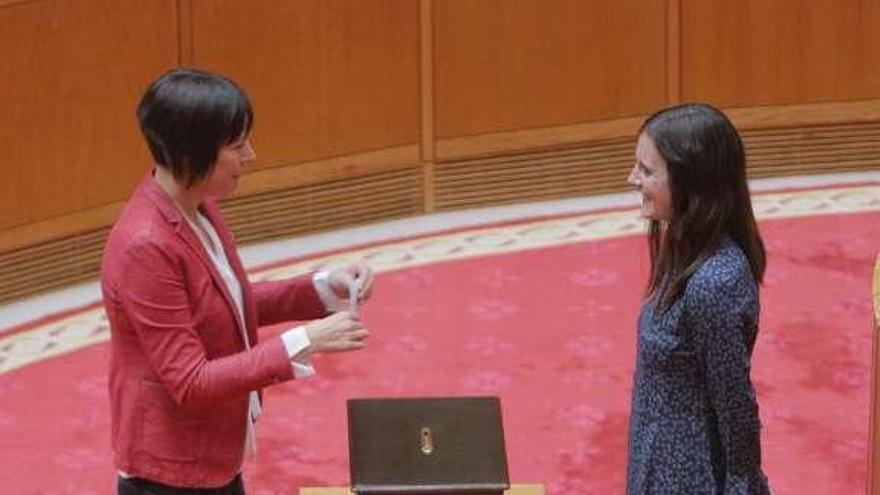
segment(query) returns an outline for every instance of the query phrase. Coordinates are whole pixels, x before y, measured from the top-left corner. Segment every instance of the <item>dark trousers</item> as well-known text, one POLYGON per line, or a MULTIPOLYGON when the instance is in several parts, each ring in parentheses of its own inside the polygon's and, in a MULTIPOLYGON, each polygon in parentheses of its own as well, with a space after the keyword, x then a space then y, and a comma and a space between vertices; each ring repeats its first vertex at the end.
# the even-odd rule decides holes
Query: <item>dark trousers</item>
POLYGON ((187 488, 175 487, 139 478, 125 478, 119 477, 117 487, 118 495, 245 495, 242 479, 240 473, 228 484, 224 486, 215 488, 187 488))

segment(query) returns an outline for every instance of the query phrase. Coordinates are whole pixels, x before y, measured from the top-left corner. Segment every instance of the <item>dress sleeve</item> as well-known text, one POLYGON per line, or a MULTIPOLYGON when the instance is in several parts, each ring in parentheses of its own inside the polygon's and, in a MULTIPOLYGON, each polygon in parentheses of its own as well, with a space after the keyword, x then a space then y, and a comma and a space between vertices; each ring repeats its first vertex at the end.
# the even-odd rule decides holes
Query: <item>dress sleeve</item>
POLYGON ((757 292, 752 282, 731 277, 700 280, 688 287, 687 309, 698 331, 698 339, 705 362, 707 391, 718 428, 720 444, 723 454, 725 479, 723 494, 728 495, 762 495, 770 493, 761 465, 760 422, 755 392, 750 377, 750 360, 758 316, 757 292))

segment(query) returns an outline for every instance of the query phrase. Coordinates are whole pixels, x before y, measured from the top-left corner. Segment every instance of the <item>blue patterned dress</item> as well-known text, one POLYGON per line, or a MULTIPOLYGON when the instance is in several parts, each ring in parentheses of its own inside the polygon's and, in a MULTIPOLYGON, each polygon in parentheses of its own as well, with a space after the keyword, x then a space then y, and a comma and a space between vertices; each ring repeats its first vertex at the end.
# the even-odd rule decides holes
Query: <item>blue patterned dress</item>
POLYGON ((701 266, 690 279, 682 295, 663 316, 654 314, 654 300, 645 303, 639 316, 637 354, 629 432, 627 495, 762 495, 770 493, 761 465, 760 424, 756 399, 750 376, 750 359, 756 338, 759 309, 758 290, 746 256, 734 242, 728 239, 701 266))

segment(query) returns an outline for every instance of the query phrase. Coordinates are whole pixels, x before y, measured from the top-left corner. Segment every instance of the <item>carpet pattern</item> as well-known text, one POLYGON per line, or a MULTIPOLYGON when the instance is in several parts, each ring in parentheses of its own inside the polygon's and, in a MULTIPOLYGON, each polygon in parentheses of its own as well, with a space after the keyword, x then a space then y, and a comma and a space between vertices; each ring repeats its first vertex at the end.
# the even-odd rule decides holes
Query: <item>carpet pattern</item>
MULTIPOLYGON (((374 298, 361 312, 373 336, 367 349, 358 353, 316 357, 317 378, 267 388, 266 413, 258 426, 259 458, 245 465, 245 480, 251 495, 296 493, 297 487, 347 484, 346 398, 375 396, 499 395, 502 401, 511 478, 516 483, 543 483, 551 495, 623 493, 627 416, 635 343, 635 320, 648 267, 642 223, 630 209, 530 219, 388 242, 259 268, 251 273, 254 280, 282 277, 357 257, 368 258, 378 271, 374 298)), ((871 350, 871 272, 880 241, 880 186, 868 185, 755 194, 755 207, 768 251, 768 272, 762 292, 762 320, 754 357, 754 377, 763 419, 764 465, 776 494, 863 494, 865 486, 871 350)), ((114 476, 110 455, 106 374, 108 329, 100 308, 95 304, 0 332, 0 444, 4 445, 0 476, 9 493, 112 493, 114 476)))

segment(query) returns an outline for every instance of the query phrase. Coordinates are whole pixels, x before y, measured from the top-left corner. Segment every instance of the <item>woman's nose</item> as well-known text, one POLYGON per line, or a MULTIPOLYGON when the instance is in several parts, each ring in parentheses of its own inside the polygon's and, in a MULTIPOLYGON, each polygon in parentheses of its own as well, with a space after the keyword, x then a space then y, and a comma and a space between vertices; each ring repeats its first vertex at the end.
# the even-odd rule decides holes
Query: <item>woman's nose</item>
POLYGON ((257 157, 254 148, 248 139, 244 148, 243 153, 243 158, 242 156, 243 161, 249 162, 254 161, 257 157))
POLYGON ((636 167, 634 166, 631 170, 627 178, 627 182, 631 185, 637 187, 640 185, 638 180, 636 167))

